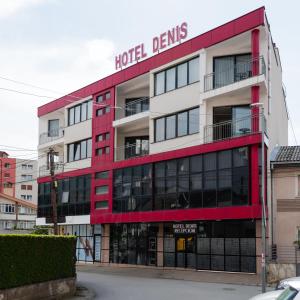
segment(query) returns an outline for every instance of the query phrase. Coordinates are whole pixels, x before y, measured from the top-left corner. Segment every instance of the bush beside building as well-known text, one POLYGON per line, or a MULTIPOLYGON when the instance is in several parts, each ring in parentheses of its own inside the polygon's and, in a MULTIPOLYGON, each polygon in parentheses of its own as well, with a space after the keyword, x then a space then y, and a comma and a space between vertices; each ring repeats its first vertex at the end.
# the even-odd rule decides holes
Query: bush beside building
POLYGON ((37 283, 59 279, 75 277, 76 273, 75 268, 75 260, 76 238, 72 236, 57 236, 35 235, 0 235, 0 250, 1 254, 0 267, 0 289, 7 289, 37 283))

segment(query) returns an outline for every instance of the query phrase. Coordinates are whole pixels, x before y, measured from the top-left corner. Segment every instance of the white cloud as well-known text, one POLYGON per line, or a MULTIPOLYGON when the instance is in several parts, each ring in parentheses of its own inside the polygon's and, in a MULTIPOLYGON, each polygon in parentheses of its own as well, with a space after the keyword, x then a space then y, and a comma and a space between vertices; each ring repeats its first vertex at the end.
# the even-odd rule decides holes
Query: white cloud
MULTIPOLYGON (((1 67, 0 76, 6 77, 22 81, 57 91, 62 92, 62 94, 57 94, 21 85, 19 85, 0 79, 0 87, 16 89, 42 95, 46 95, 53 96, 57 98, 68 92, 72 92, 113 72, 113 57, 115 48, 113 43, 109 40, 97 39, 83 41, 70 41, 63 43, 52 45, 38 45, 36 44, 24 45, 20 48, 14 47, 5 47, 5 45, 0 48, 0 63, 1 67)), ((37 107, 50 101, 51 99, 28 96, 2 91, 0 89, 0 105, 1 109, 0 128, 6 128, 9 123, 9 133, 4 130, 0 130, 0 140, 5 142, 8 145, 21 145, 26 148, 35 148, 38 144, 37 107)))
POLYGON ((5 18, 10 16, 29 6, 35 5, 40 3, 45 0, 1 0, 0 3, 0 18, 5 18))

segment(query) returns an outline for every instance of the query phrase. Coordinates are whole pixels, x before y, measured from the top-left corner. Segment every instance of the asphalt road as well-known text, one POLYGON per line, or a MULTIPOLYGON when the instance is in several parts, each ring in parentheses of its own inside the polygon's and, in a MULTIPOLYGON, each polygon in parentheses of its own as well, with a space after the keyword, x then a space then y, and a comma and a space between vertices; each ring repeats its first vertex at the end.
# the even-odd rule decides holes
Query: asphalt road
POLYGON ((212 300, 245 300, 255 295, 260 293, 260 288, 256 286, 221 284, 196 282, 171 279, 162 279, 142 277, 124 276, 109 274, 104 274, 85 272, 78 272, 78 283, 92 290, 96 294, 95 299, 104 300, 189 300, 199 299, 212 300))

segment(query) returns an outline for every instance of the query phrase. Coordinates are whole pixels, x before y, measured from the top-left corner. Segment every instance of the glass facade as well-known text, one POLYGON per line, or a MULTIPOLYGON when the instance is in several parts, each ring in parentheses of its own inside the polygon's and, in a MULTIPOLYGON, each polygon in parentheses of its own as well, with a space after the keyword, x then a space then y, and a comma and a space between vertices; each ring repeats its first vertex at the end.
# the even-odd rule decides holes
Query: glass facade
MULTIPOLYGON (((57 194, 57 209, 58 217, 62 217, 76 215, 88 215, 90 212, 90 199, 91 179, 91 175, 83 175, 85 176, 72 177, 63 179, 58 181, 57 194)), ((40 183, 38 190, 38 217, 45 217, 47 218, 52 216, 51 194, 51 190, 50 181, 45 183, 40 183)))
POLYGON ((249 155, 247 146, 230 150, 222 151, 187 157, 160 162, 121 169, 114 170, 113 212, 117 213, 135 211, 167 210, 174 209, 186 209, 208 207, 216 207, 248 205, 250 197, 249 192, 249 155))
POLYGON ((196 221, 193 223, 167 223, 163 224, 163 235, 159 236, 158 232, 159 224, 147 224, 143 223, 135 224, 115 224, 111 225, 110 233, 110 263, 146 265, 158 265, 157 262, 163 263, 163 267, 172 267, 187 268, 201 270, 208 270, 256 273, 256 222, 251 220, 229 220, 227 221, 196 221), (163 248, 156 245, 163 243, 163 248), (162 249, 162 252, 157 251, 158 248, 162 249))
MULTIPOLYGON (((76 250, 76 257, 77 261, 93 262, 95 258, 95 251, 100 253, 100 247, 95 247, 94 244, 94 233, 96 234, 96 231, 94 232, 94 227, 93 225, 85 224, 82 224, 78 225, 68 225, 60 226, 61 234, 66 235, 74 235, 77 237, 76 250)), ((101 230, 101 225, 96 225, 98 230, 98 226, 101 230)), ((98 236, 101 236, 101 231, 100 229, 100 235, 98 236)))
POLYGON ((142 223, 136 224, 115 224, 111 225, 110 230, 110 262, 113 263, 134 264, 141 265, 150 265, 155 266, 157 259, 157 241, 158 225, 154 224, 146 224, 142 223))

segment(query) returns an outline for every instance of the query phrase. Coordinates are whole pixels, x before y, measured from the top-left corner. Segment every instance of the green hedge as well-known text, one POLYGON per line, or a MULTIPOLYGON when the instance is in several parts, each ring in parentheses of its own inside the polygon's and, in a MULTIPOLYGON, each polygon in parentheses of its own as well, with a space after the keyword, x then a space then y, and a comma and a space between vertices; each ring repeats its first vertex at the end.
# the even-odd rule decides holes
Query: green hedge
POLYGON ((0 289, 5 289, 30 284, 63 278, 74 277, 76 273, 75 268, 75 259, 76 239, 74 236, 18 235, 0 235, 0 289))

